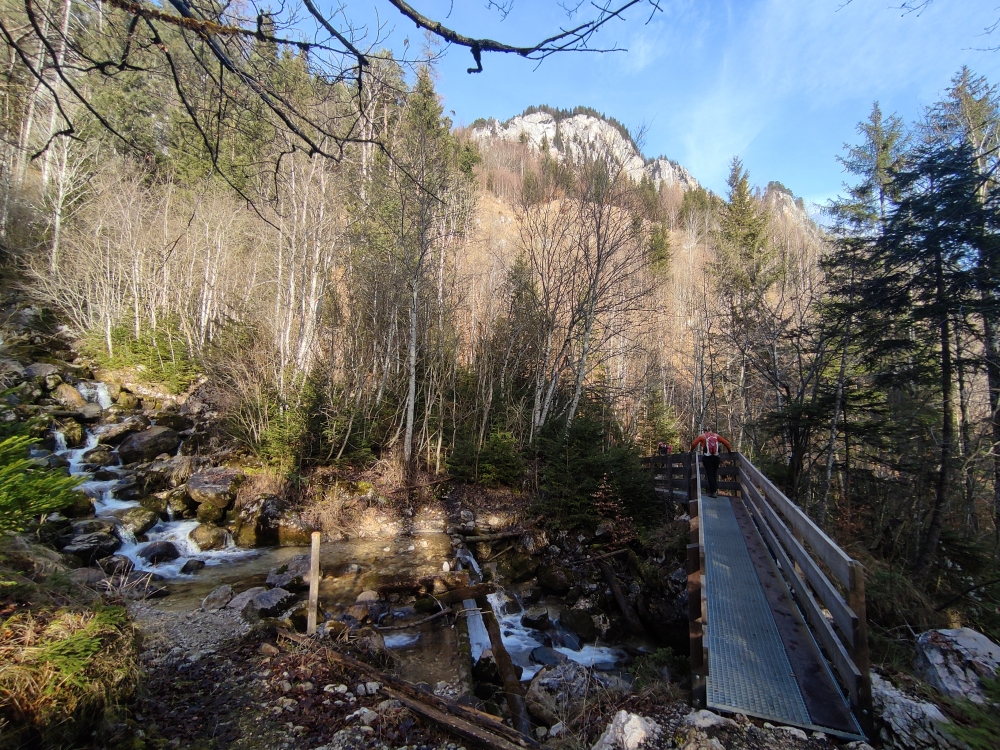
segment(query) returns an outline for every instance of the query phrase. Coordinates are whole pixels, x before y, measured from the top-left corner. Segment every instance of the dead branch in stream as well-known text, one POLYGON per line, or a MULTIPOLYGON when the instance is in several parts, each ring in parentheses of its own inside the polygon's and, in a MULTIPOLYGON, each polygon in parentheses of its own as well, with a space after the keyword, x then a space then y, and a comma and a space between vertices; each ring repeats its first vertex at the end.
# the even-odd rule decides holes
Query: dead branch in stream
POLYGON ((605 561, 601 561, 599 564, 603 574, 624 617, 629 631, 637 635, 645 634, 645 630, 621 589, 613 570, 609 564, 605 561))
POLYGON ((515 729, 525 734, 531 732, 531 726, 526 707, 523 687, 520 682, 520 675, 515 669, 512 661, 502 642, 502 636, 496 616, 488 600, 484 596, 476 599, 476 604, 483 613, 483 621, 490 639, 494 658, 502 679, 506 700, 515 729))
POLYGON ((382 626, 377 626, 378 631, 389 631, 405 629, 415 627, 437 619, 450 613, 450 609, 442 609, 442 610, 424 618, 411 622, 396 625, 382 626))

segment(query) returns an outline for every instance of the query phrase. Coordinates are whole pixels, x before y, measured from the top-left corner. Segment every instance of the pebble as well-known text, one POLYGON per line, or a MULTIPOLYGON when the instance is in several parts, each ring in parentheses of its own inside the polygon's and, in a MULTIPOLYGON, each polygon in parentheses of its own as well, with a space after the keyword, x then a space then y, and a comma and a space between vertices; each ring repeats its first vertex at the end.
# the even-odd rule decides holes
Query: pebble
POLYGON ((292 687, 291 683, 287 680, 282 680, 279 684, 281 691, 286 693, 291 691, 292 687))
POLYGON ((365 685, 368 695, 376 695, 382 686, 381 687, 381 683, 372 681, 373 682, 367 682, 365 685))

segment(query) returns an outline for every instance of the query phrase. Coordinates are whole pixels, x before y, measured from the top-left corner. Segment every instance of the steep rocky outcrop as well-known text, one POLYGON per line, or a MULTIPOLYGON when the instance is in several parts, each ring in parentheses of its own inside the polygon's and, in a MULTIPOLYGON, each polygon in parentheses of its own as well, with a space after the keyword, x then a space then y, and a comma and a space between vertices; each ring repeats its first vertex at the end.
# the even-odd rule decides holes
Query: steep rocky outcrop
POLYGON ((499 140, 513 142, 523 142, 539 150, 546 149, 553 158, 577 158, 589 148, 597 147, 610 151, 633 179, 638 180, 645 176, 657 185, 673 186, 678 184, 684 191, 696 188, 700 185, 685 167, 664 157, 646 160, 631 139, 615 124, 592 114, 574 114, 559 117, 547 111, 536 111, 514 117, 502 123, 492 119, 471 128, 472 137, 481 140, 499 140))

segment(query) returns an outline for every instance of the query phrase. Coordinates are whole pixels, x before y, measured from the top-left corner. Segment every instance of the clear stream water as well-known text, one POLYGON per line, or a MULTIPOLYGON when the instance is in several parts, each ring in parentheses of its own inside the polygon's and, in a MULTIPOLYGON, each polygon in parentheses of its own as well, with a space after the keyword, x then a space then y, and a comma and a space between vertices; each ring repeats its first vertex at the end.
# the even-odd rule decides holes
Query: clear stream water
MULTIPOLYGON (((269 570, 294 557, 308 553, 309 547, 243 549, 230 542, 221 550, 201 551, 188 537, 198 523, 195 519, 159 520, 142 541, 121 532, 122 544, 117 553, 131 559, 137 570, 163 575, 171 596, 150 603, 155 607, 173 611, 187 611, 197 607, 203 597, 217 586, 228 583, 238 591, 263 584, 269 570), (162 539, 175 543, 181 557, 168 563, 150 564, 137 554, 148 544, 162 539), (192 575, 181 574, 181 568, 190 559, 202 560, 207 567, 192 575)), ((320 588, 321 605, 330 608, 351 604, 361 592, 394 579, 420 577, 440 572, 445 562, 454 558, 449 535, 441 533, 428 533, 389 540, 356 539, 323 543, 320 565, 325 575, 320 588)), ((408 630, 385 633, 385 643, 402 657, 402 677, 434 683, 438 680, 452 681, 458 672, 457 640, 453 628, 443 628, 436 622, 408 630)), ((68 449, 63 433, 54 432, 55 452, 67 459, 70 473, 83 479, 81 488, 93 499, 96 517, 110 519, 123 510, 137 506, 139 502, 121 499, 115 494, 129 485, 124 477, 97 481, 84 467, 83 454, 97 446, 104 425, 86 429, 85 445, 68 449)), ((522 680, 529 680, 542 668, 529 659, 532 650, 547 643, 545 634, 521 625, 522 606, 515 596, 500 591, 488 597, 500 624, 504 645, 514 662, 523 668, 522 680)), ((577 652, 553 642, 552 648, 582 665, 611 667, 627 659, 624 650, 610 646, 586 645, 577 652)), ((470 613, 467 619, 474 662, 490 647, 488 634, 473 599, 464 603, 470 613)), ((104 383, 81 381, 76 388, 86 400, 107 409, 113 403, 104 383)), ((457 558, 478 578, 481 570, 469 551, 461 550, 457 558)), ((120 474, 119 467, 109 466, 105 470, 120 474)))

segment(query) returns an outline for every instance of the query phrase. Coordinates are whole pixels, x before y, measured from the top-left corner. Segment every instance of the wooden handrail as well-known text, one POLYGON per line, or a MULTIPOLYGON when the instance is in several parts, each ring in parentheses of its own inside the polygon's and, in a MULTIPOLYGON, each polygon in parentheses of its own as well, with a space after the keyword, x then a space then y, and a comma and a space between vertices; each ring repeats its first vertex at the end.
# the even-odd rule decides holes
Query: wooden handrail
MULTIPOLYGON (((737 481, 719 481, 720 490, 734 490, 742 496, 768 547, 788 580, 789 588, 805 616, 809 626, 850 696, 852 706, 864 731, 870 735, 872 727, 872 710, 863 565, 847 554, 801 509, 787 497, 742 453, 734 453, 735 468, 724 467, 720 474, 737 481), (846 594, 833 583, 819 563, 823 564, 846 594)), ((701 481, 699 456, 695 453, 676 453, 668 456, 654 456, 642 462, 650 468, 669 467, 670 487, 676 482, 687 485, 691 523, 691 542, 688 546, 688 579, 690 640, 694 701, 697 707, 703 707, 708 669, 705 634, 708 627, 705 584, 705 542, 701 514, 701 481), (680 466, 685 470, 685 481, 674 480, 675 469, 680 466)))

